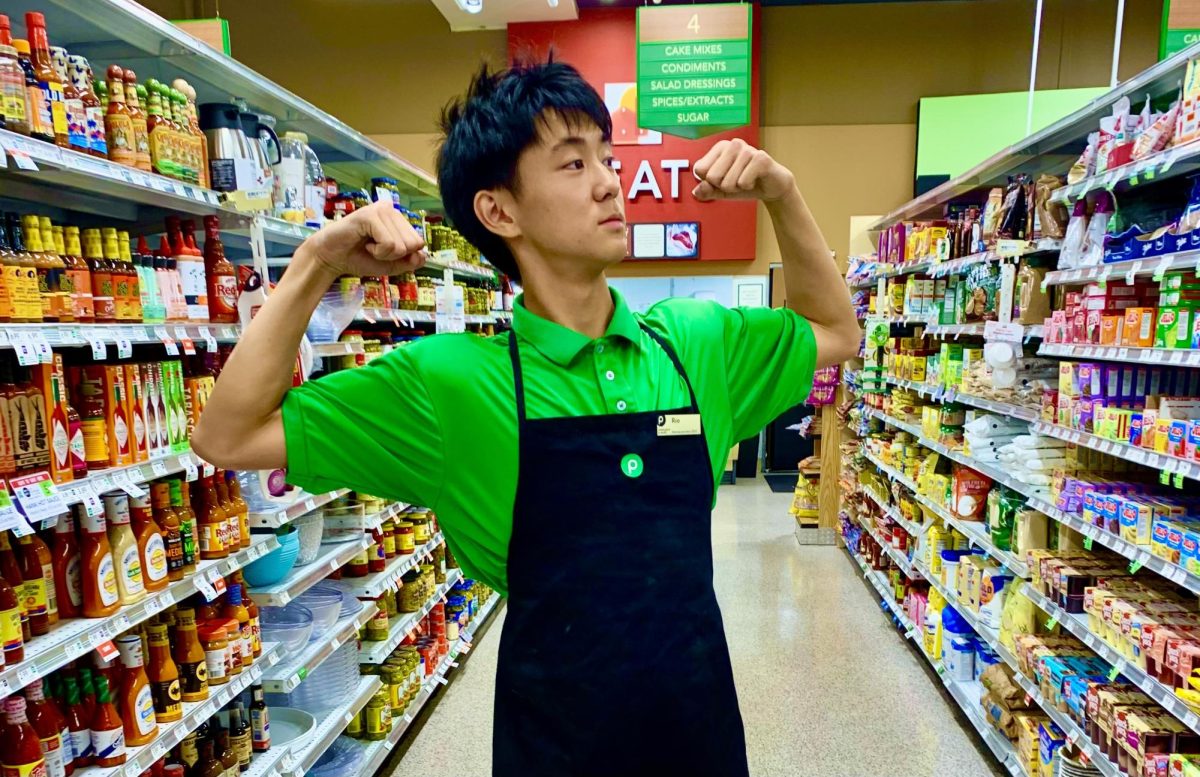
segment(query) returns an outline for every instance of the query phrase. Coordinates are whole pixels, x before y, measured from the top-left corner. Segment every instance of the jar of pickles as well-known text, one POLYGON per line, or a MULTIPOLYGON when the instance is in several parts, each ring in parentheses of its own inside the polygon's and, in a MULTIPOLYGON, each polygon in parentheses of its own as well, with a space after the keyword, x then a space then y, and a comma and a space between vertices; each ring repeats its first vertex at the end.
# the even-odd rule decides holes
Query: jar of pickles
POLYGON ((385 739, 391 730, 391 709, 388 691, 382 687, 368 702, 364 711, 363 739, 374 741, 385 739))
POLYGON ((390 518, 381 523, 381 530, 384 552, 385 557, 390 560, 397 555, 396 532, 395 522, 390 518))
POLYGON ((376 612, 366 623, 363 639, 367 641, 386 641, 389 636, 390 620, 385 597, 381 596, 376 600, 377 608, 376 612))
POLYGON ((403 575, 397 603, 399 612, 404 613, 417 612, 424 600, 420 586, 421 574, 416 570, 411 570, 403 575))
POLYGON ((433 562, 435 578, 435 582, 440 585, 446 582, 445 548, 444 544, 439 544, 432 551, 433 562))
POLYGON ((412 555, 415 551, 415 530, 411 521, 403 519, 396 522, 395 535, 397 554, 404 555, 412 555))
POLYGON ((417 310, 429 312, 434 312, 436 309, 436 287, 432 278, 425 276, 419 276, 417 279, 417 310))
POLYGON ((409 518, 414 530, 414 541, 415 545, 420 546, 428 543, 432 536, 430 516, 428 512, 414 512, 409 518))

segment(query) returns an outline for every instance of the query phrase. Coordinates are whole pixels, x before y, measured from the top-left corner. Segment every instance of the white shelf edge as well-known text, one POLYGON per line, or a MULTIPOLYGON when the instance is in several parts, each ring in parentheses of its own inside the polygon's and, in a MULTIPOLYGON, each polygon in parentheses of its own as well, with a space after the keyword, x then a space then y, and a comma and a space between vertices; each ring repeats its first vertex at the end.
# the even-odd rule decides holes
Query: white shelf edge
POLYGON ((268 529, 279 528, 296 519, 349 493, 349 489, 340 489, 320 494, 304 494, 287 506, 270 512, 251 512, 248 517, 251 528, 268 529))
POLYGON ((284 606, 310 588, 325 579, 331 572, 347 563, 356 555, 369 546, 370 539, 364 534, 361 539, 347 542, 322 544, 322 549, 314 561, 306 565, 294 567, 284 579, 272 585, 263 587, 251 587, 250 592, 253 599, 257 602, 274 606, 284 606))
POLYGON ((289 693, 302 683, 304 679, 326 659, 344 644, 357 638, 357 632, 379 609, 374 601, 363 602, 363 606, 359 611, 339 620, 325 633, 319 638, 305 645, 298 654, 283 661, 264 673, 261 684, 266 692, 289 693))
POLYGON ((347 591, 352 595, 364 598, 374 598, 395 587, 396 582, 406 573, 418 565, 422 559, 429 555, 445 539, 440 531, 433 535, 429 541, 418 547, 410 554, 398 555, 390 561, 384 570, 359 578, 347 579, 347 591))
POLYGON ((420 621, 441 601, 445 599, 453 585, 462 578, 461 570, 456 569, 447 570, 445 582, 437 587, 419 609, 410 613, 402 613, 398 620, 390 626, 388 639, 380 641, 362 641, 359 659, 361 663, 377 664, 385 661, 413 630, 420 621))

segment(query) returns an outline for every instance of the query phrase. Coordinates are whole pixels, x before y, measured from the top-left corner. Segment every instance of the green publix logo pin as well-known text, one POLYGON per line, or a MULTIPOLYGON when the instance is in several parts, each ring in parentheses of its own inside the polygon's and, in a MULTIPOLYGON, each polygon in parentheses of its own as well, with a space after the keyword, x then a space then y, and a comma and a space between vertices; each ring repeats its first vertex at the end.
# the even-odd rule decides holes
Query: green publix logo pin
POLYGON ((641 476, 643 472, 643 463, 641 457, 635 453, 625 454, 620 463, 622 473, 631 478, 637 478, 641 476))

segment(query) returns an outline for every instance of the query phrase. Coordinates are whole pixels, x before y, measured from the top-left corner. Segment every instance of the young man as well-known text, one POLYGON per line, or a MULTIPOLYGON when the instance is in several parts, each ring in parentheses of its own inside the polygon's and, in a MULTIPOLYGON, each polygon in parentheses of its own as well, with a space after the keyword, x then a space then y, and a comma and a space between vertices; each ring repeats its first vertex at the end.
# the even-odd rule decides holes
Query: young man
POLYGON ((740 141, 719 141, 695 166, 697 199, 752 198, 764 201, 779 241, 791 310, 735 309, 689 299, 666 300, 639 317, 606 282, 605 271, 627 255, 624 201, 612 160, 609 114, 597 93, 566 64, 546 63, 477 76, 465 100, 447 110, 438 173, 446 210, 453 223, 500 269, 523 282, 510 336, 451 335, 426 338, 360 368, 290 388, 294 353, 319 298, 340 275, 394 275, 421 267, 425 244, 396 211, 379 203, 329 225, 305 242, 224 368, 192 442, 199 455, 223 468, 288 468, 289 481, 315 492, 343 487, 433 508, 464 571, 509 596, 496 685, 493 771, 503 777, 646 775, 734 777, 747 774, 743 729, 713 583, 710 512, 728 449, 807 396, 815 367, 839 363, 856 351, 860 334, 844 283, 789 170, 740 141))

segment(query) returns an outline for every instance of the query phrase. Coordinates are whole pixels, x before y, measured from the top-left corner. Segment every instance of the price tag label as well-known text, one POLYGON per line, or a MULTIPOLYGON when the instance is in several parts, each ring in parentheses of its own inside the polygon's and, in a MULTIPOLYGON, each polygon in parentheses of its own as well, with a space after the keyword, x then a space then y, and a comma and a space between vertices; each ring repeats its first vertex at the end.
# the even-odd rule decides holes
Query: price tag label
POLYGON ((13 159, 19 169, 29 171, 38 171, 39 168, 32 158, 23 150, 10 148, 9 152, 13 159))
POLYGON ((213 569, 208 572, 209 580, 214 590, 219 594, 225 593, 226 589, 226 582, 224 578, 217 569, 213 569))
POLYGON ((1162 281, 1166 272, 1172 263, 1173 261, 1173 256, 1168 255, 1163 257, 1158 265, 1155 269, 1153 275, 1153 279, 1156 283, 1162 281))
POLYGON ((30 333, 19 330, 10 334, 10 342, 16 354, 19 366, 32 366, 40 363, 40 358, 33 343, 30 333))
POLYGON ((153 615, 169 607, 173 603, 168 595, 163 594, 148 599, 146 605, 147 612, 153 615))
POLYGON ((218 344, 216 339, 212 334, 209 327, 200 327, 199 334, 204 341, 206 350, 211 353, 218 351, 218 344))
POLYGON ((48 364, 53 363, 53 355, 50 343, 44 334, 37 332, 31 332, 30 336, 34 350, 38 357, 39 363, 48 364))
POLYGON ((103 503, 94 489, 91 484, 85 484, 76 491, 80 499, 84 506, 87 516, 93 518, 100 516, 104 513, 103 503))
POLYGON ((362 311, 362 317, 369 323, 373 324, 378 323, 374 315, 374 309, 366 307, 363 307, 361 313, 362 311))
POLYGON ((196 351, 194 343, 190 337, 185 327, 177 326, 174 331, 176 339, 180 342, 186 355, 195 355, 196 351))
POLYGON ((82 332, 83 339, 88 343, 91 349, 93 359, 98 360, 106 360, 107 352, 102 330, 88 329, 84 328, 82 332))
POLYGON ((132 344, 126 334, 118 330, 114 334, 114 338, 117 346, 118 358, 125 359, 132 357, 132 344))
POLYGON ((1129 568, 1130 573, 1133 574, 1137 573, 1143 566, 1145 562, 1141 557, 1135 559, 1130 563, 1129 568))
POLYGON ((1172 482, 1173 486, 1178 489, 1182 489, 1184 486, 1184 475, 1182 472, 1178 472, 1173 475, 1172 482))
POLYGON ((40 676, 40 671, 38 667, 29 662, 27 662, 18 668, 17 673, 17 680, 19 685, 23 687, 40 676))
POLYGON ((33 522, 54 518, 69 511, 68 505, 47 471, 25 476, 12 478, 9 482, 12 488, 15 502, 28 521, 33 522))
POLYGON ((111 661, 118 656, 118 651, 111 639, 105 639, 96 645, 96 651, 103 657, 105 661, 111 661))
POLYGON ((213 601, 218 597, 218 593, 211 582, 204 576, 199 575, 194 578, 196 587, 205 598, 209 602, 213 601))
POLYGON ((173 356, 179 355, 179 350, 175 341, 170 335, 165 326, 158 326, 154 328, 155 336, 162 342, 168 355, 173 356))
POLYGON ((1200 722, 1200 716, 1193 712, 1189 711, 1184 716, 1184 723, 1190 728, 1195 729, 1200 722))
POLYGON ((154 741, 151 747, 151 750, 155 761, 156 761, 163 757, 170 748, 165 740, 160 739, 154 741))
POLYGON ((1096 639, 1090 632, 1084 635, 1084 640, 1085 644, 1090 648, 1095 648, 1096 644, 1096 639))
POLYGON ((1127 285, 1133 285, 1136 277, 1141 272, 1143 264, 1142 261, 1136 261, 1133 265, 1127 272, 1125 276, 1125 281, 1127 285))
POLYGON ((186 480, 190 482, 195 481, 199 478, 199 472, 196 464, 192 457, 188 456, 181 456, 180 460, 184 467, 186 480))
POLYGON ((151 467, 154 477, 157 478, 162 477, 168 474, 168 468, 165 462, 161 459, 156 459, 151 462, 151 467))
POLYGON ((1113 666, 1107 676, 1107 679, 1112 682, 1119 676, 1120 672, 1120 666, 1113 666))
POLYGON ((1051 616, 1046 622, 1046 629, 1053 631, 1057 627, 1058 623, 1057 617, 1051 616))
POLYGON ((1172 581, 1178 584, 1182 584, 1187 578, 1188 574, 1186 570, 1177 566, 1175 566, 1170 569, 1168 576, 1172 581))
POLYGON ((112 474, 113 480, 118 487, 131 497, 140 498, 146 496, 146 491, 139 486, 133 479, 128 470, 122 470, 112 474))
POLYGON ((1085 549, 1089 551, 1092 550, 1093 544, 1093 539, 1091 536, 1087 536, 1084 540, 1083 545, 1085 549))
POLYGON ((202 462, 203 471, 205 477, 212 477, 215 473, 215 467, 210 463, 206 462, 202 462))

